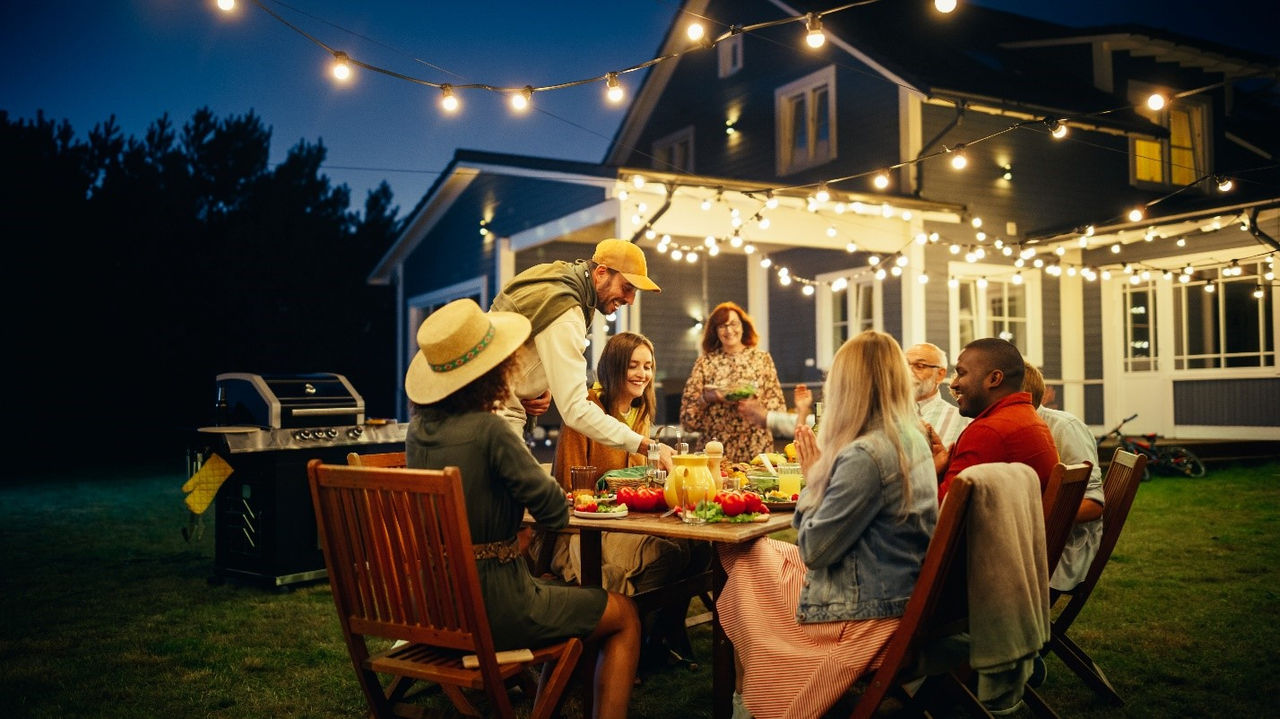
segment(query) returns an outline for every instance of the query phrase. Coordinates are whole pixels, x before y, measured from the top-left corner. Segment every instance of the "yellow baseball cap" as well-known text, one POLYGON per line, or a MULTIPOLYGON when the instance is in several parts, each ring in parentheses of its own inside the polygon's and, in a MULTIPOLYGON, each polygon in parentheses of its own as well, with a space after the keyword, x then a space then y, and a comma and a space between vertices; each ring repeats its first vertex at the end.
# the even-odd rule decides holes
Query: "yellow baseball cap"
POLYGON ((641 290, 661 292, 660 287, 647 276, 647 263, 643 250, 634 244, 620 239, 611 238, 601 241, 597 246, 592 261, 621 273, 632 285, 641 290))

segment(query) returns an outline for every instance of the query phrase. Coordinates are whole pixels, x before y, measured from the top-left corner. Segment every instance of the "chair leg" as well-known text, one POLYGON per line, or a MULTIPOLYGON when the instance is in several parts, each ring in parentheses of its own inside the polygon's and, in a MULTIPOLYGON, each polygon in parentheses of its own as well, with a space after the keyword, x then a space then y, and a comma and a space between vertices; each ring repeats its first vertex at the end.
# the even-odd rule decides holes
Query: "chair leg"
MULTIPOLYGON (((541 678, 530 719, 549 719, 557 714, 560 707, 562 695, 579 662, 583 649, 582 644, 578 642, 569 642, 554 664, 550 662, 543 665, 541 678)), ((589 707, 583 711, 590 713, 589 707)))
POLYGON ((1046 719, 1060 719, 1058 715, 1054 711, 1032 687, 1026 686, 1024 689, 1023 700, 1034 715, 1046 719))
POLYGON ((1053 652, 1098 695, 1114 706, 1121 706, 1125 703, 1098 665, 1082 649, 1066 636, 1061 634, 1051 634, 1049 645, 1053 652))

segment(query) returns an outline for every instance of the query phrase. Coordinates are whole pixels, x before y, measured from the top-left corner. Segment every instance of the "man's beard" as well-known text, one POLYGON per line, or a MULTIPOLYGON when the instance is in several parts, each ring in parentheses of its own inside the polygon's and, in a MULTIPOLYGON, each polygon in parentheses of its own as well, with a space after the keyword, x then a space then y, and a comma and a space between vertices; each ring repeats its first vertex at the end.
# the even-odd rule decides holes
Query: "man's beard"
POLYGON ((937 391, 939 383, 937 379, 932 377, 922 380, 913 376, 913 384, 915 392, 915 398, 917 402, 922 401, 932 395, 937 391))

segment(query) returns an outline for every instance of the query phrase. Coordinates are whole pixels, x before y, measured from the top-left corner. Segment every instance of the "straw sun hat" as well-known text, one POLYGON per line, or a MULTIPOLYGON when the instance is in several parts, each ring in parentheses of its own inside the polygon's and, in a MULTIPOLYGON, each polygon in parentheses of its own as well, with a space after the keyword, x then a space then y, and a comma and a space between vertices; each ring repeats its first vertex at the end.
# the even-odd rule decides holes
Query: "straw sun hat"
POLYGON ((420 350, 413 358, 406 376, 405 387, 407 396, 416 404, 429 404, 439 401, 491 370, 515 352, 531 334, 530 320, 517 313, 493 311, 486 313, 471 299, 461 299, 449 303, 426 318, 418 330, 417 340, 420 350))

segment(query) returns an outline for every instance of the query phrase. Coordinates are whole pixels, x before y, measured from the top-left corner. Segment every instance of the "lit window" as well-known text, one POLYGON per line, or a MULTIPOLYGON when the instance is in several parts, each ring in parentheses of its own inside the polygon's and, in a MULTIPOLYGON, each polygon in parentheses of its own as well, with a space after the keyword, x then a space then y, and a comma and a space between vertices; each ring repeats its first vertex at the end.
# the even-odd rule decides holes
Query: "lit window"
POLYGON ((738 33, 717 43, 718 59, 718 76, 722 78, 729 77, 743 68, 743 39, 744 35, 738 33))
POLYGON ((789 174, 825 163, 836 157, 836 127, 835 75, 834 66, 829 66, 774 91, 777 132, 777 165, 779 175, 789 174))
POLYGON ((694 171, 693 150, 694 131, 691 125, 655 141, 652 148, 653 165, 656 170, 691 173, 694 171))
POLYGON ((1275 315, 1274 293, 1268 288, 1260 299, 1253 294, 1260 282, 1259 273, 1267 269, 1259 263, 1241 263, 1242 272, 1239 276, 1209 278, 1205 280, 1178 284, 1174 289, 1175 369, 1211 369, 1241 367, 1276 367, 1276 335, 1277 319, 1275 315), (1205 292, 1205 285, 1208 280, 1217 284, 1216 292, 1205 292))
MULTIPOLYGON (((1163 186, 1185 186, 1206 175, 1209 166, 1206 127, 1207 108, 1203 103, 1178 98, 1161 110, 1151 110, 1144 104, 1137 104, 1136 111, 1155 124, 1169 130, 1169 137, 1161 140, 1134 138, 1130 140, 1132 181, 1136 184, 1151 184, 1163 186)), ((1150 91, 1139 90, 1131 97, 1145 97, 1150 91)))
POLYGON ((868 329, 882 329, 882 282, 876 281, 869 267, 862 267, 819 275, 815 278, 818 282, 815 306, 816 327, 829 329, 818 332, 816 353, 818 366, 823 369, 829 369, 834 352, 849 338, 868 329), (832 290, 832 283, 843 278, 848 285, 839 291, 832 290))
POLYGON ((949 276, 956 280, 955 287, 949 287, 950 340, 952 347, 959 349, 975 339, 990 337, 1000 337, 1014 344, 1026 358, 1042 357, 1042 331, 1040 319, 1041 276, 1039 271, 1023 269, 1021 283, 1014 283, 1010 267, 963 262, 949 264, 949 276))
POLYGON ((1126 283, 1122 291, 1126 310, 1125 319, 1125 370, 1129 372, 1157 371, 1156 320, 1156 301, 1154 280, 1133 285, 1126 283))

